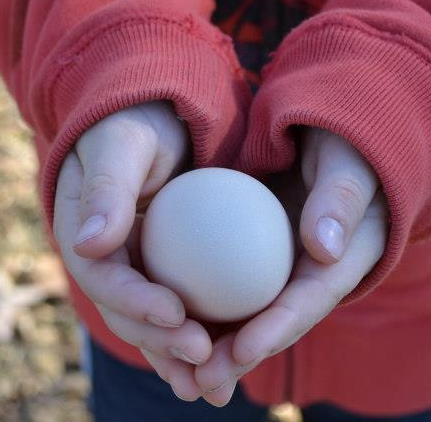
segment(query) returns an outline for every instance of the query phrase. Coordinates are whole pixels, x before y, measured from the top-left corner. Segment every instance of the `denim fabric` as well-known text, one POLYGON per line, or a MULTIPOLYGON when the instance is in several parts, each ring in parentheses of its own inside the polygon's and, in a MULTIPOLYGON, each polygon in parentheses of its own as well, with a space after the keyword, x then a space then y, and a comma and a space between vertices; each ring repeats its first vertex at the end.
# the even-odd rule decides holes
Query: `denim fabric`
POLYGON ((431 422, 431 410, 413 415, 408 415, 401 417, 390 418, 372 417, 351 414, 328 404, 316 404, 302 410, 304 418, 303 422, 359 422, 431 422))
MULTIPOLYGON (((81 361, 83 369, 89 376, 92 382, 92 393, 88 400, 89 407, 95 418, 95 422, 236 422, 244 421, 251 422, 267 422, 268 409, 249 402, 242 393, 241 388, 237 387, 231 402, 223 408, 216 408, 207 404, 202 398, 193 403, 184 402, 176 398, 169 385, 160 379, 155 373, 137 368, 123 363, 105 351, 90 338, 86 329, 82 327, 80 331, 82 336, 81 361)), ((319 403, 303 409, 303 422, 431 422, 431 411, 397 418, 376 418, 352 414, 325 403, 319 403)))
POLYGON ((246 399, 238 387, 231 401, 227 406, 220 408, 213 407, 201 399, 191 403, 180 400, 173 393, 169 385, 160 379, 155 373, 130 366, 121 362, 106 352, 91 340, 92 393, 91 406, 96 422, 238 422, 242 421, 253 422, 266 422, 267 408, 254 404, 246 399))

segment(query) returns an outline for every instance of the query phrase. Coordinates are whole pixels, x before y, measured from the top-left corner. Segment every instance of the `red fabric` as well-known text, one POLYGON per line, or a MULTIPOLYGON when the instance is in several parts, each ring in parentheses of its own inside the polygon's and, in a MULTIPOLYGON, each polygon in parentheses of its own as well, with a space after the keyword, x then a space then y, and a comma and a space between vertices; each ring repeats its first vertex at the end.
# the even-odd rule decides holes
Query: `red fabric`
MULTIPOLYGON (((195 166, 235 166, 256 176, 285 169, 294 161, 294 144, 288 127, 300 124, 323 127, 348 139, 370 161, 380 178, 390 206, 391 226, 386 254, 372 272, 336 310, 292 348, 265 362, 243 380, 248 395, 260 402, 275 403, 289 398, 301 405, 325 399, 355 411, 380 415, 404 414, 431 408, 429 381, 431 377, 431 286, 431 73, 431 0, 339 0, 303 2, 305 8, 322 9, 287 35, 263 73, 263 83, 253 101, 230 39, 208 21, 215 6, 211 0, 3 0, 0 4, 0 69, 24 116, 34 128, 43 169, 43 199, 49 221, 52 217, 56 177, 67 151, 87 128, 108 114, 133 104, 154 99, 172 99, 179 115, 188 123, 194 146, 195 166)), ((95 309, 72 280, 71 291, 76 308, 95 338, 124 361, 140 366, 148 365, 137 351, 110 334, 95 309)), ((285 1, 290 5, 302 2, 285 1)))

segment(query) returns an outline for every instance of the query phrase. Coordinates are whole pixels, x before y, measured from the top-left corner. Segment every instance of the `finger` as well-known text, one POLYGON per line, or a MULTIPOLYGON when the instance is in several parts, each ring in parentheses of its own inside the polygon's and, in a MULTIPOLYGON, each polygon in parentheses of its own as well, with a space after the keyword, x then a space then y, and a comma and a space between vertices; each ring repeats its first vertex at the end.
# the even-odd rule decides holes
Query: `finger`
POLYGON ((147 350, 143 349, 141 351, 147 360, 161 378, 166 382, 170 384, 175 395, 182 400, 187 401, 196 401, 201 395, 201 391, 194 378, 194 366, 183 361, 166 358, 157 355, 147 350))
POLYGON ((136 205, 140 190, 153 162, 156 153, 157 143, 157 136, 152 127, 145 119, 143 114, 134 107, 111 115, 99 122, 85 133, 78 142, 76 148, 84 170, 84 182, 81 200, 80 217, 81 226, 74 243, 75 251, 80 255, 91 258, 96 258, 109 254, 125 242, 134 221, 136 205))
POLYGON ((304 206, 300 224, 300 232, 302 241, 309 254, 318 261, 327 264, 337 262, 342 256, 376 191, 378 183, 375 173, 359 152, 344 139, 324 130, 315 129, 307 132, 303 162, 303 173, 305 178, 311 186, 311 191, 304 206), (309 169, 313 162, 315 170, 314 180, 311 179, 309 169))
POLYGON ((179 359, 191 364, 198 365, 202 364, 210 358, 212 347, 211 340, 203 327, 195 321, 187 319, 181 327, 175 328, 168 328, 158 327, 148 323, 138 323, 111 310, 100 304, 98 308, 106 323, 110 330, 119 337, 128 343, 134 345, 139 348, 147 350, 162 357, 179 359))
POLYGON ((169 102, 160 102, 147 103, 138 107, 143 110, 151 121, 160 141, 154 161, 142 188, 138 202, 138 210, 144 210, 161 187, 185 168, 189 155, 191 144, 188 140, 188 136, 187 127, 185 123, 177 118, 173 109, 169 102), (165 112, 160 114, 160 109, 165 112))
POLYGON ((144 195, 151 195, 162 185, 172 172, 179 153, 172 144, 178 149, 186 145, 186 133, 181 122, 177 119, 172 111, 157 104, 149 103, 144 106, 132 107, 113 114, 100 121, 83 135, 77 144, 76 148, 84 170, 84 183, 81 200, 81 228, 75 240, 75 251, 82 256, 93 258, 107 255, 122 245, 126 240, 134 221, 138 199, 142 190, 144 195), (169 138, 162 143, 166 150, 159 150, 161 137, 169 138), (148 181, 148 187, 143 183, 148 181))
POLYGON ((209 403, 215 406, 220 407, 226 405, 230 400, 233 394, 238 378, 234 372, 234 368, 237 366, 233 360, 231 351, 234 338, 234 332, 222 337, 215 343, 212 355, 208 362, 204 365, 196 368, 195 373, 195 377, 198 384, 203 392, 203 398, 209 403))
POLYGON ((312 259, 308 254, 304 254, 301 258, 292 279, 276 301, 266 310, 253 319, 240 330, 233 345, 233 354, 235 361, 241 364, 248 364, 258 362, 267 357, 275 354, 294 343, 332 310, 344 296, 354 289, 364 276, 368 273, 383 254, 386 238, 386 214, 384 205, 380 199, 375 200, 354 235, 343 257, 339 262, 332 265, 323 265, 312 259))
POLYGON ((58 180, 55 204, 54 221, 54 234, 61 250, 66 267, 90 299, 138 322, 148 321, 163 326, 180 326, 186 317, 184 307, 180 299, 170 290, 162 286, 148 282, 142 275, 130 267, 127 254, 124 247, 105 259, 99 260, 84 259, 75 253, 72 245, 80 223, 79 217, 80 199, 79 192, 82 185, 82 169, 76 155, 70 152, 63 165, 58 180))

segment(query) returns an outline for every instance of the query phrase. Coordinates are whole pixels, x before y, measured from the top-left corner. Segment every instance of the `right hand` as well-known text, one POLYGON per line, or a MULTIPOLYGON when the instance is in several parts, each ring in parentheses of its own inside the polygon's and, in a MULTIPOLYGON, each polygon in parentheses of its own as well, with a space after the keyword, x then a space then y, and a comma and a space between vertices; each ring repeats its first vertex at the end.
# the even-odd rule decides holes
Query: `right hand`
POLYGON ((60 247, 64 262, 68 270, 88 297, 95 303, 108 327, 121 339, 140 348, 149 362, 163 379, 170 383, 175 393, 184 400, 196 400, 201 392, 194 379, 194 364, 200 364, 209 359, 212 349, 210 337, 202 326, 193 320, 185 319, 185 309, 177 295, 166 287, 149 282, 141 272, 134 268, 141 269, 139 244, 140 224, 136 214, 137 207, 144 207, 164 184, 179 173, 188 159, 189 145, 188 135, 185 124, 178 119, 168 102, 152 102, 126 109, 106 117, 84 133, 72 151, 68 153, 59 175, 56 194, 54 218, 54 235, 60 247))

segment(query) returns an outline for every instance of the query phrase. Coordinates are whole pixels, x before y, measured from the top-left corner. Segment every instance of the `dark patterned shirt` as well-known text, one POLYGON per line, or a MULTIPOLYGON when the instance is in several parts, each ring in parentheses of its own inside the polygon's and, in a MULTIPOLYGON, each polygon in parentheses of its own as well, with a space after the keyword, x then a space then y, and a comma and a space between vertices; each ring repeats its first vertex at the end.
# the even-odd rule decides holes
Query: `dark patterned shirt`
POLYGON ((307 18, 317 12, 325 1, 320 0, 216 0, 217 8, 213 16, 213 22, 234 39, 235 46, 240 62, 245 69, 249 80, 255 90, 260 82, 260 72, 263 66, 269 61, 270 53, 275 50, 284 37, 294 28, 307 18))

